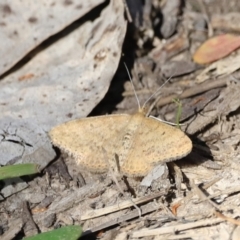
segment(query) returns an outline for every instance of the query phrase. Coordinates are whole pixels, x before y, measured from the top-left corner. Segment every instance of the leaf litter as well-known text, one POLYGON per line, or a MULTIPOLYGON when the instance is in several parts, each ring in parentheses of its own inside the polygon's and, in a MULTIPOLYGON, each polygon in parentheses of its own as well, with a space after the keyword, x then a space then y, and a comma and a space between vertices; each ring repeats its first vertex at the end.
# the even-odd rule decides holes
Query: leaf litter
MULTIPOLYGON (((104 11, 92 22, 85 21, 80 28, 80 33, 67 42, 63 42, 71 33, 46 48, 17 70, 3 78, 1 95, 3 114, 1 124, 1 137, 3 145, 15 144, 16 148, 8 146, 4 152, 3 165, 17 162, 24 154, 29 155, 38 163, 42 163, 43 153, 32 155, 42 146, 37 144, 46 142, 47 154, 41 166, 43 174, 27 180, 28 187, 2 200, 0 223, 4 230, 3 239, 10 239, 17 234, 30 234, 37 231, 30 231, 21 224, 36 225, 42 231, 47 231, 57 226, 76 224, 82 224, 84 232, 89 229, 95 233, 102 230, 100 238, 105 239, 108 235, 112 239, 129 239, 162 237, 198 239, 204 235, 212 239, 216 236, 221 239, 236 235, 239 215, 239 185, 238 181, 239 171, 239 103, 237 95, 239 91, 238 68, 231 69, 221 78, 213 72, 210 78, 199 85, 196 80, 196 76, 203 71, 205 67, 197 67, 185 72, 181 76, 175 75, 162 91, 151 114, 165 120, 175 119, 177 107, 172 101, 173 96, 182 99, 182 130, 189 134, 194 146, 193 150, 187 158, 175 162, 167 166, 156 166, 157 172, 152 171, 141 185, 141 179, 119 177, 117 180, 124 192, 123 196, 111 177, 106 174, 93 174, 80 168, 72 158, 63 153, 61 157, 46 166, 56 156, 49 139, 39 137, 55 126, 72 119, 86 117, 104 96, 118 65, 110 56, 106 62, 105 57, 109 50, 102 50, 102 46, 109 46, 110 33, 115 33, 111 43, 111 50, 115 45, 118 59, 121 55, 121 44, 125 36, 123 8, 116 14, 113 1, 102 7, 104 11), (129 198, 137 200, 142 213, 141 219, 137 210, 133 208, 129 198), (78 82, 80 75, 90 91, 82 90, 78 82), (114 25, 119 24, 118 28, 109 28, 109 16, 115 17, 114 25), (35 97, 26 91, 28 89, 39 91, 34 102, 29 101, 35 97), (85 50, 75 55, 79 41, 85 50), (96 62, 100 64, 99 71, 92 71, 96 62), (32 129, 38 129, 39 138, 35 138, 32 129), (7 212, 15 212, 9 220, 5 217, 7 212), (27 201, 31 210, 23 206, 23 201, 27 201), (21 218, 21 208, 26 214, 25 218, 21 218), (48 90, 47 97, 40 97, 48 90), (80 62, 81 56, 87 57, 80 62), (10 228, 13 223, 17 228, 10 228), (63 48, 64 54, 58 52, 63 48), (79 103, 84 106, 76 107, 79 103), (93 96, 97 93, 98 98, 93 96)), ((199 31, 199 19, 203 19, 205 5, 200 6, 201 11, 197 13, 189 1, 185 7, 185 12, 180 11, 174 12, 174 18, 183 14, 176 24, 170 23, 163 23, 171 28, 157 28, 159 19, 157 14, 159 8, 179 9, 180 5, 175 2, 170 6, 158 5, 154 2, 150 5, 141 5, 136 8, 128 5, 133 17, 136 9, 144 9, 143 28, 136 28, 133 36, 139 36, 137 41, 127 35, 123 48, 124 58, 131 70, 131 63, 138 73, 133 80, 140 102, 144 102, 164 81, 161 67, 171 61, 190 62, 194 52, 209 36, 203 31, 199 31), (141 57, 141 70, 131 55, 134 51, 141 57), (163 42, 158 36, 157 29, 166 31, 163 42), (149 42, 153 42, 152 49, 146 48, 149 42), (184 31, 177 31, 180 25, 184 31), (137 44, 137 51, 131 46, 137 44), (195 23, 191 27, 188 22, 195 23), (154 23, 151 16, 155 16, 154 23)), ((120 103, 115 102, 115 95, 119 94, 119 75, 124 81, 127 77, 120 65, 110 90, 110 101, 107 94, 104 100, 118 108, 114 112, 132 113, 135 100, 132 90, 126 86, 125 96, 120 103)), ((95 112, 106 112, 107 105, 100 104, 95 112)), ((169 64, 168 73, 174 72, 174 64, 169 64)), ((217 12, 220 4, 216 2, 213 9, 217 12)), ((225 12, 228 6, 221 6, 225 12)), ((209 13, 212 6, 209 2, 209 13)))

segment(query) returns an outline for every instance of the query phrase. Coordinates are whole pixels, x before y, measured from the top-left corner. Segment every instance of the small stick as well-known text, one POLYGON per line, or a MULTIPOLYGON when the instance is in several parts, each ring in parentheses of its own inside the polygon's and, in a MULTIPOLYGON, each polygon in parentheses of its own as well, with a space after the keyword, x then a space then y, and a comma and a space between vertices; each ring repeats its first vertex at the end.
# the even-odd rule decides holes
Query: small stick
POLYGON ((213 81, 205 82, 194 87, 190 88, 186 90, 181 94, 180 95, 174 94, 171 95, 165 98, 162 98, 161 101, 159 97, 156 106, 158 107, 163 106, 171 102, 173 100, 171 99, 177 98, 182 99, 190 97, 215 88, 227 86, 227 78, 223 78, 213 81))
MULTIPOLYGON (((172 99, 177 98, 182 99, 194 96, 203 92, 209 91, 209 90, 217 88, 226 86, 227 84, 228 78, 226 77, 212 81, 206 82, 199 84, 186 90, 180 94, 173 94, 169 96, 164 98, 159 96, 155 99, 154 103, 152 103, 149 109, 152 110, 155 105, 158 107, 159 107, 163 106, 172 102, 172 99)), ((137 91, 138 94, 144 94, 151 93, 154 91, 148 90, 140 90, 142 91, 137 91)), ((130 93, 129 91, 123 93, 123 96, 130 96, 134 95, 132 91, 130 95, 130 93)), ((149 112, 148 116, 150 114, 149 112)))
MULTIPOLYGON (((115 174, 114 173, 113 169, 110 167, 109 170, 110 176, 111 174, 112 179, 115 183, 119 190, 122 194, 124 196, 131 201, 132 204, 136 209, 138 212, 140 218, 141 216, 141 210, 134 202, 131 197, 128 197, 123 190, 118 181, 115 174)), ((103 153, 107 162, 108 162, 109 166, 110 166, 111 166, 108 159, 106 150, 104 150, 106 149, 102 147, 103 153)), ((119 165, 116 162, 116 168, 119 170, 117 166, 119 165)))
MULTIPOLYGON (((128 208, 128 207, 132 206, 132 202, 131 204, 129 200, 127 200, 120 203, 113 205, 114 206, 105 207, 101 209, 90 210, 81 215, 81 220, 93 219, 94 218, 98 217, 115 212, 119 211, 119 210, 128 208)), ((164 195, 164 191, 148 196, 141 197, 134 199, 135 204, 142 204, 146 202, 152 201, 152 200, 160 197, 164 195)))
POLYGON ((133 232, 132 237, 135 238, 143 237, 160 235, 165 234, 176 232, 178 232, 190 229, 196 228, 198 227, 211 225, 226 221, 227 220, 219 219, 206 219, 191 223, 172 225, 174 226, 163 227, 155 229, 146 229, 133 232))

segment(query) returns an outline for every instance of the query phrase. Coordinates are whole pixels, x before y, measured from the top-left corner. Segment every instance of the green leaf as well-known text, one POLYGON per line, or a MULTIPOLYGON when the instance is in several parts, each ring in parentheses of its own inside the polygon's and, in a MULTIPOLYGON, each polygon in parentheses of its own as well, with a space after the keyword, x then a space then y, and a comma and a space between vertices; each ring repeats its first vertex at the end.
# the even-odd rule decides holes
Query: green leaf
POLYGON ((82 228, 79 226, 68 226, 58 229, 43 233, 33 236, 25 238, 23 239, 26 240, 76 240, 81 236, 82 232, 82 228))
POLYGON ((8 166, 0 167, 0 180, 6 179, 8 178, 12 178, 21 176, 34 174, 39 173, 38 165, 36 164, 28 163, 26 164, 19 164, 8 166))

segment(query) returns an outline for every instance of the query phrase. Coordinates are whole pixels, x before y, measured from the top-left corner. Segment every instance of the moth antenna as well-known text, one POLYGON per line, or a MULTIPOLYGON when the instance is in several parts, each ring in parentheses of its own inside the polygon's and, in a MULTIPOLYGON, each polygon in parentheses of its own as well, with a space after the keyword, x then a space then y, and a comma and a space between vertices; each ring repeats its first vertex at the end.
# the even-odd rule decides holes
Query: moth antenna
POLYGON ((134 94, 136 98, 139 110, 140 109, 141 109, 140 103, 138 98, 136 92, 132 79, 126 64, 124 61, 124 65, 125 67, 129 78, 134 92, 134 94))
POLYGON ((155 92, 145 101, 142 108, 145 108, 147 103, 156 95, 157 95, 162 88, 170 81, 172 77, 169 77, 155 92))

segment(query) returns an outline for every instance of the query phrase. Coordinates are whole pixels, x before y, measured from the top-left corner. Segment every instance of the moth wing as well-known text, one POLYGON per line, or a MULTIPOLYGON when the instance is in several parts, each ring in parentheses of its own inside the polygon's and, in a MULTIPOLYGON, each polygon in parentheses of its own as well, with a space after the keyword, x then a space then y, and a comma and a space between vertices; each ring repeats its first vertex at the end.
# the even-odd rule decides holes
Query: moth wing
POLYGON ((182 158, 190 153, 192 149, 192 142, 185 133, 181 131, 181 130, 161 122, 152 118, 144 117, 141 124, 138 128, 132 145, 134 146, 129 152, 129 153, 121 168, 122 172, 127 175, 140 176, 144 176, 151 170, 154 165, 168 162, 182 158))
POLYGON ((79 164, 88 170, 95 173, 102 173, 107 171, 109 167, 108 159, 105 157, 114 158, 116 149, 114 147, 114 143, 113 139, 117 139, 117 136, 123 132, 132 116, 125 114, 118 115, 111 115, 85 118, 71 121, 64 123, 53 128, 49 133, 53 144, 66 152, 74 157, 79 164))

